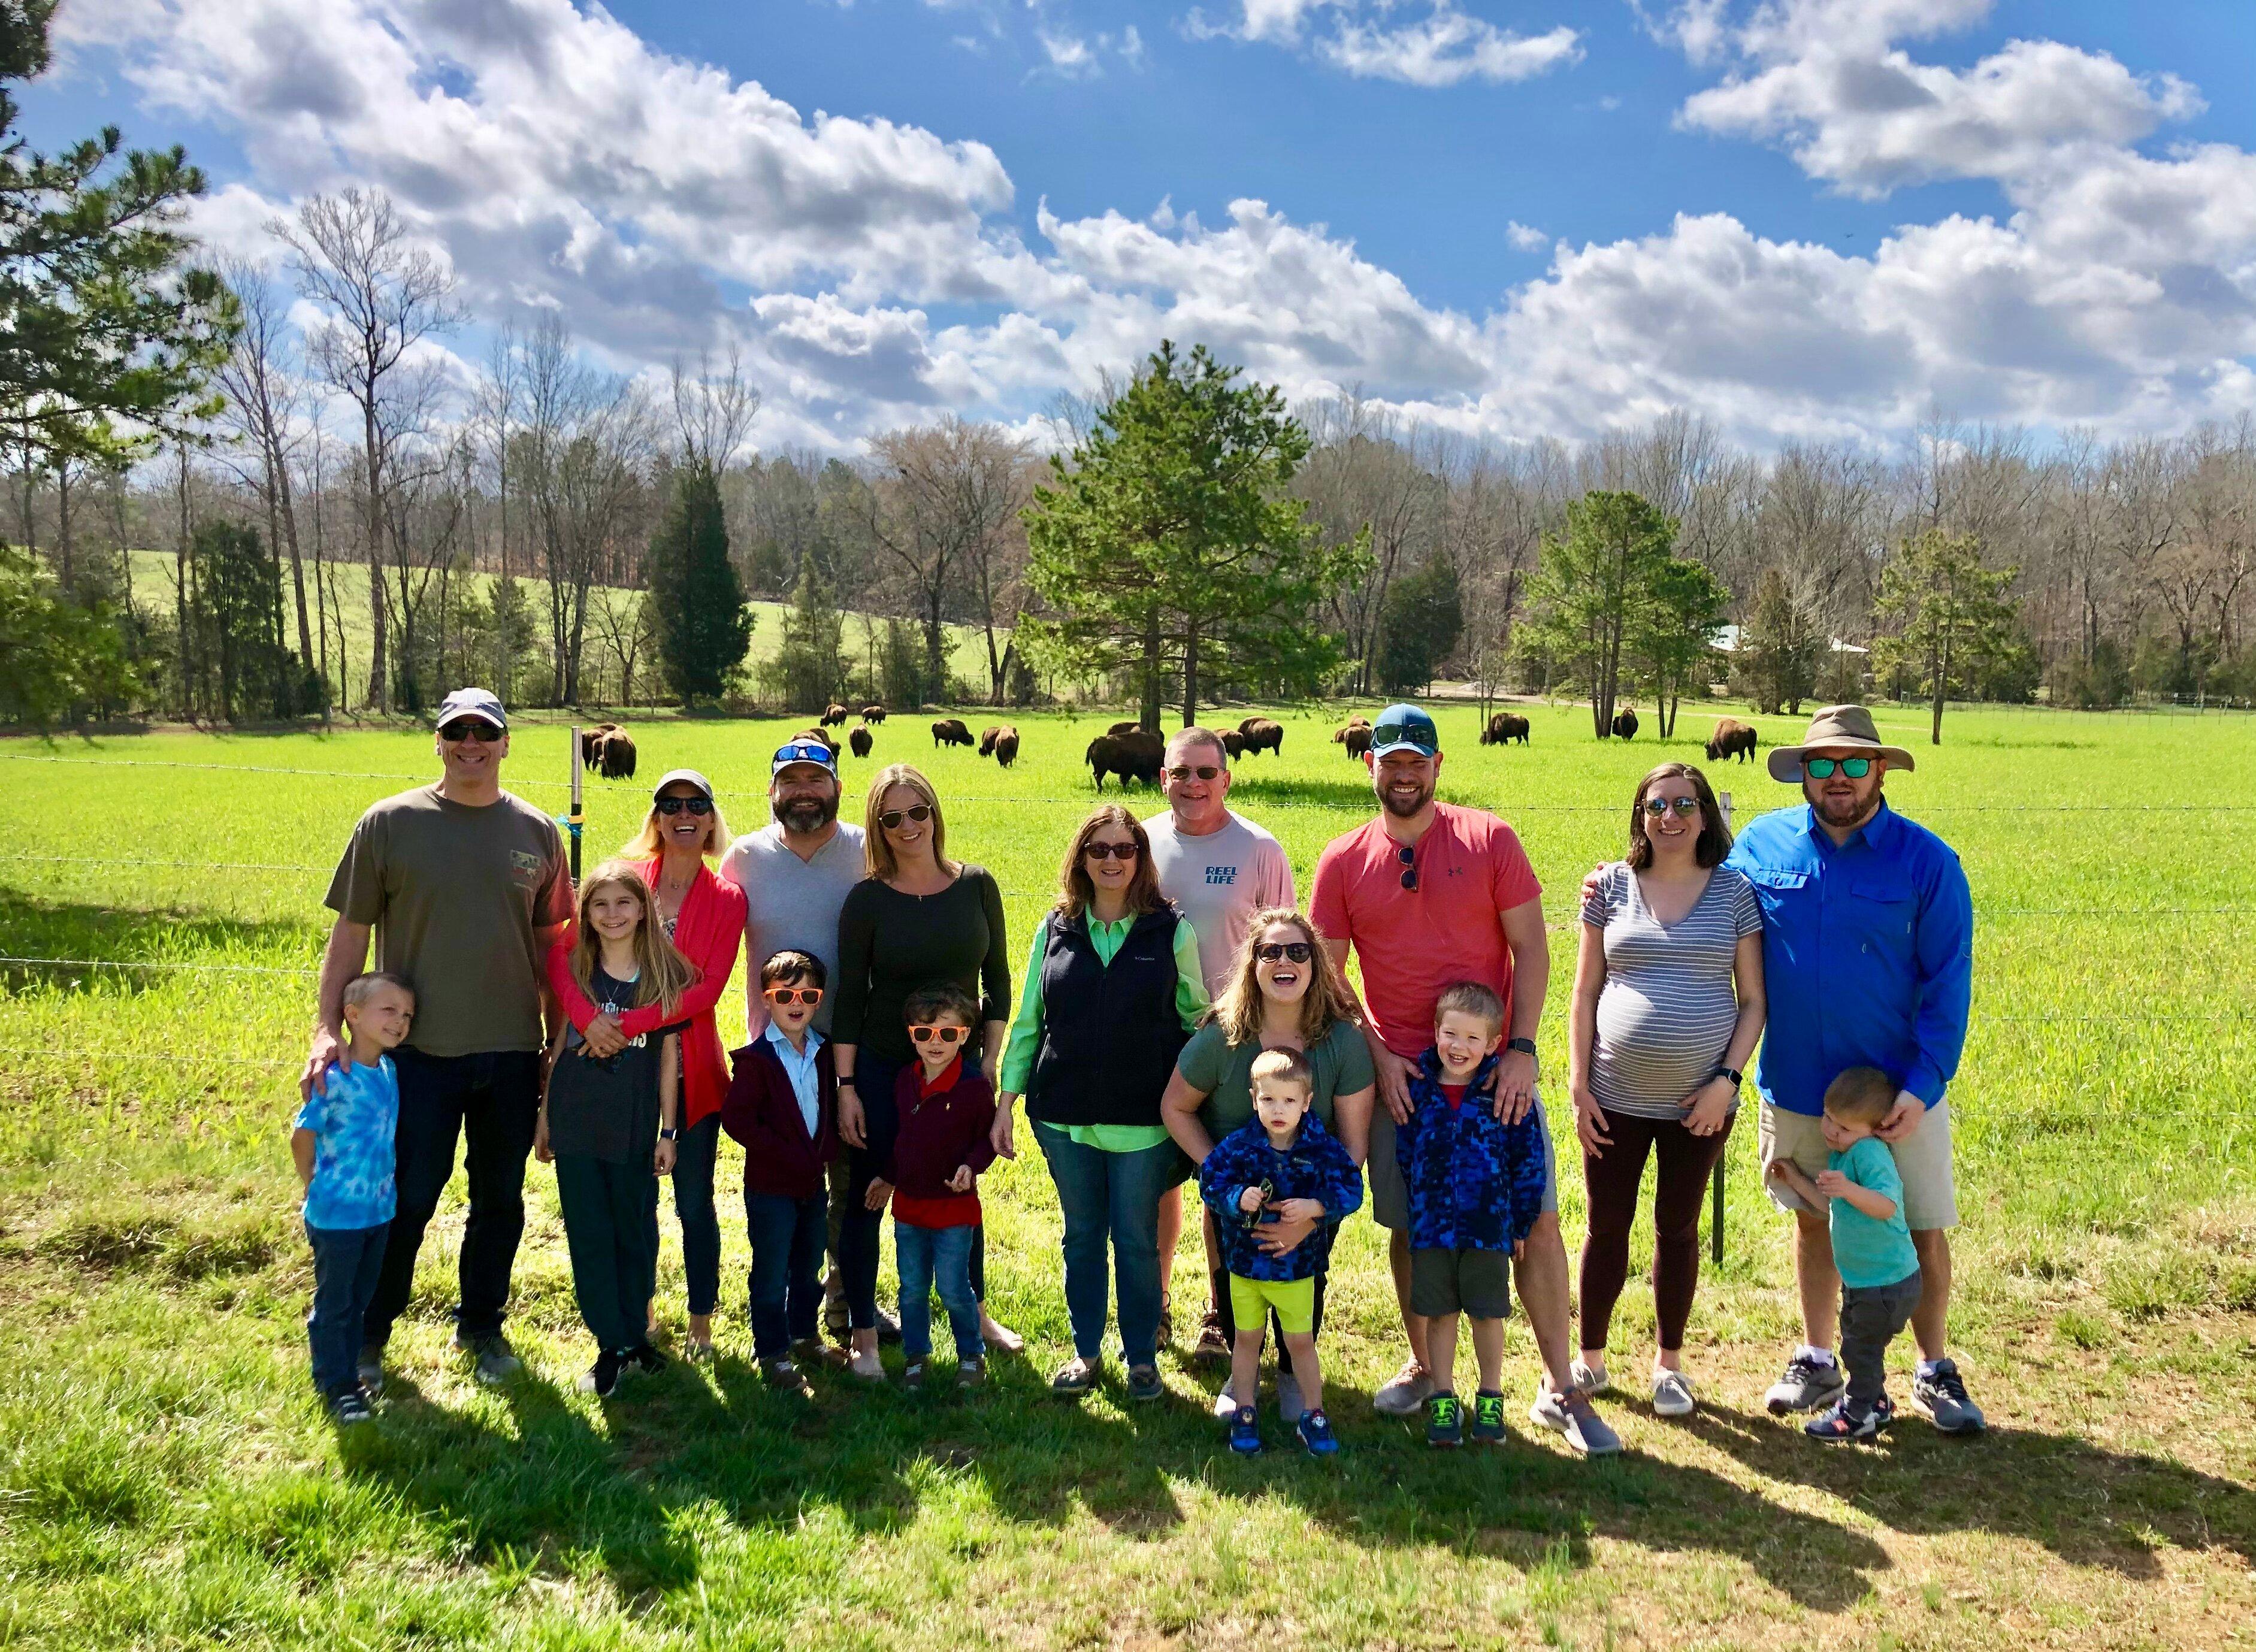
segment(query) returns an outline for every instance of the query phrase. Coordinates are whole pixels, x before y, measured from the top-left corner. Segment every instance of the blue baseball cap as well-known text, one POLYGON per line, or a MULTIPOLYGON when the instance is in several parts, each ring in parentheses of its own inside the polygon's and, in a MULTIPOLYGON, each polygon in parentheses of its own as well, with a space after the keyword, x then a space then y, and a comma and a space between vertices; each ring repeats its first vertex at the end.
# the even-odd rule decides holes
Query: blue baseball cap
POLYGON ((1438 754, 1438 733, 1433 719, 1421 708, 1406 704, 1395 704, 1381 713, 1372 729, 1371 755, 1375 760, 1399 750, 1415 750, 1429 758, 1438 754))
POLYGON ((772 777, 792 764, 804 763, 816 763, 835 775, 835 757, 828 746, 819 742, 795 740, 785 743, 775 750, 770 772, 772 777))

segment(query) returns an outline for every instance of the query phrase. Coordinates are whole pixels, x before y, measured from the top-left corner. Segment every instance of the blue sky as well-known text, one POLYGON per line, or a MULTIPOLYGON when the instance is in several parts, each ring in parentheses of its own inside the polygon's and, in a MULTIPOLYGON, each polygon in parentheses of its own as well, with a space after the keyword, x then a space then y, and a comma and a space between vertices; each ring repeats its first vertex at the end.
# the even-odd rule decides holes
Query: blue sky
POLYGON ((1300 396, 1360 386, 1417 418, 1496 439, 1584 436, 1688 405, 1746 440, 1893 439, 1925 412, 2115 429, 2175 427, 2249 405, 2256 324, 2256 6, 2217 2, 2137 7, 2063 0, 1209 0, 1202 7, 1072 0, 678 0, 596 11, 538 0, 65 0, 63 70, 26 98, 28 126, 47 142, 113 119, 137 142, 185 141, 219 186, 201 225, 233 250, 271 254, 258 225, 312 190, 383 186, 455 264, 480 316, 554 306, 604 359, 629 369, 719 339, 744 348, 768 396, 761 439, 829 446, 949 411, 1019 421, 1158 341, 1202 337, 1300 396))

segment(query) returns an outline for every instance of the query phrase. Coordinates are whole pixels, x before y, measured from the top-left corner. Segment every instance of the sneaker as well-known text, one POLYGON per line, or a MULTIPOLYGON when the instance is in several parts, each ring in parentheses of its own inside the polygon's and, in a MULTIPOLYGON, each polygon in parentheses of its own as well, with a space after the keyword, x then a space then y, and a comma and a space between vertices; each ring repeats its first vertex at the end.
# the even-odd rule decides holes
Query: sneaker
POLYGON ((1230 1382, 1226 1381, 1213 1400, 1213 1413, 1216 1420, 1227 1422, 1235 1417, 1239 1406, 1230 1382))
POLYGON ((920 1360, 909 1362, 904 1366, 901 1374, 901 1381, 905 1388, 912 1390, 920 1389, 924 1385, 926 1374, 925 1362, 920 1360))
POLYGON ((1652 1404, 1655 1415, 1666 1418, 1678 1418, 1690 1415, 1696 1409, 1696 1399, 1688 1381, 1681 1372, 1665 1368, 1655 1372, 1653 1379, 1652 1404))
POLYGON ((520 1374, 524 1367, 504 1336, 497 1331, 480 1337, 467 1338, 458 1331, 452 1344, 456 1351, 474 1356, 474 1371, 478 1381, 490 1385, 504 1383, 520 1374))
POLYGON ((1223 1333, 1218 1311, 1209 1310, 1203 1317, 1197 1339, 1188 1357, 1191 1363, 1197 1366, 1228 1366, 1232 1352, 1229 1339, 1223 1333))
POLYGON ((655 1374, 664 1370, 668 1363, 667 1356, 646 1340, 630 1350, 623 1356, 622 1366, 623 1374, 655 1374))
POLYGON ((763 1377, 768 1386, 778 1392, 807 1395, 812 1392, 806 1377, 792 1359, 782 1358, 762 1361, 761 1369, 763 1377))
POLYGON ((1052 1394, 1077 1397, 1089 1392, 1096 1384, 1098 1367, 1096 1361, 1076 1357, 1068 1360, 1053 1374, 1049 1385, 1052 1394))
POLYGON ((1280 1370, 1276 1378, 1277 1405, 1281 1421, 1289 1426, 1296 1424, 1307 1409, 1298 1379, 1289 1370, 1280 1370))
POLYGON ((1376 1410, 1385 1415, 1402 1417, 1414 1415, 1421 1404, 1435 1391, 1433 1379, 1421 1362, 1414 1358, 1406 1360, 1396 1376, 1377 1391, 1373 1401, 1376 1410))
POLYGON ((844 1348, 824 1343, 820 1338, 808 1338, 792 1343, 788 1360, 804 1371, 815 1367, 842 1368, 847 1362, 848 1354, 844 1348))
POLYGON ((1851 1443, 1872 1439, 1879 1431, 1880 1420, 1877 1406, 1858 1411, 1844 1393, 1826 1412, 1804 1423, 1803 1431, 1809 1438, 1829 1443, 1851 1443))
POLYGON ((1612 1388, 1610 1374, 1603 1365, 1594 1368, 1578 1357, 1570 1363, 1570 1380, 1578 1391, 1594 1396, 1610 1393, 1612 1388))
POLYGON ((381 1395, 384 1385, 383 1360, 384 1344, 370 1343, 363 1346, 359 1353, 356 1367, 356 1378, 363 1391, 370 1398, 381 1395))
POLYGON ((1229 1444, 1231 1450, 1237 1454, 1248 1456, 1259 1453, 1264 1448, 1258 1430, 1255 1408, 1251 1404, 1233 1409, 1229 1434, 1229 1444))
POLYGON ((619 1355, 609 1350, 600 1352, 593 1367, 580 1378, 576 1386, 579 1392, 592 1395, 600 1399, 609 1399, 616 1393, 623 1362, 619 1355))
POLYGON ((898 1344, 900 1339, 900 1330, 898 1317, 879 1306, 875 1311, 875 1323, 879 1344, 898 1344))
POLYGON ((968 1360, 959 1359, 956 1369, 956 1380, 959 1386, 969 1388, 976 1388, 985 1386, 988 1375, 983 1357, 976 1356, 968 1360))
POLYGON ((1970 1398, 1954 1360, 1947 1358, 1935 1362, 1932 1369, 1922 1368, 1914 1377, 1911 1398, 1912 1406, 1929 1417, 1938 1432, 1953 1435, 1979 1433, 1987 1427, 1983 1411, 1970 1398))
POLYGON ((373 1416, 367 1395, 357 1388, 336 1395, 331 1402, 331 1413, 334 1422, 341 1427, 370 1423, 373 1416))
POLYGON ((1613 1455, 1621 1450, 1619 1438, 1597 1414, 1588 1395, 1576 1389, 1562 1396, 1550 1393, 1547 1388, 1530 1408, 1530 1419, 1561 1434, 1573 1451, 1583 1456, 1613 1455))
POLYGON ((1320 1409, 1303 1410, 1294 1425, 1296 1432, 1302 1444, 1311 1455, 1321 1457, 1336 1454, 1340 1449, 1339 1442, 1325 1413, 1320 1409))
POLYGON ((1127 1390, 1130 1399, 1139 1402, 1152 1402, 1161 1398, 1165 1391, 1159 1370, 1155 1365, 1137 1365, 1130 1367, 1127 1375, 1127 1390))
POLYGON ((1505 1416, 1505 1401, 1504 1395, 1498 1391, 1478 1390, 1474 1399, 1471 1438, 1475 1443, 1502 1445, 1506 1439, 1505 1416))
POLYGON ((1452 1392, 1443 1390, 1429 1394, 1423 1402, 1427 1414, 1426 1439, 1430 1448, 1456 1448, 1461 1446, 1463 1438, 1461 1405, 1452 1392))
POLYGON ((1831 1405, 1845 1393, 1846 1375, 1837 1359, 1814 1360, 1807 1350, 1800 1350, 1791 1358, 1780 1380, 1767 1390, 1765 1402, 1769 1413, 1777 1417, 1831 1405))

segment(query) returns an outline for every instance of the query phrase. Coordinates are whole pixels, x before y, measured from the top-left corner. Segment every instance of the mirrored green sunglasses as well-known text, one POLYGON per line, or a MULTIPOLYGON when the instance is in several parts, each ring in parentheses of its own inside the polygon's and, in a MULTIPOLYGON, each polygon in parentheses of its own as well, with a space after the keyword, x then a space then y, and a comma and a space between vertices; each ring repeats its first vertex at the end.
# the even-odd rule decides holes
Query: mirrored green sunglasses
POLYGON ((1872 760, 1865 757, 1853 757, 1849 759, 1810 758, 1805 760, 1802 766, 1806 776, 1821 780, 1829 778, 1837 768, 1848 777, 1858 780, 1865 777, 1872 769, 1872 760))

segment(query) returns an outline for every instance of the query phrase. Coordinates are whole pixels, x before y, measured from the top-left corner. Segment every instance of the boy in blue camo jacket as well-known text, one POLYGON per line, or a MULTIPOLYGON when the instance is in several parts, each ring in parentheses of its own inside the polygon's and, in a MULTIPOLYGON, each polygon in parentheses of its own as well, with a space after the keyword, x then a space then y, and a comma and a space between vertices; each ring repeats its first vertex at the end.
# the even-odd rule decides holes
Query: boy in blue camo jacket
POLYGON ((1478 982, 1459 982, 1443 990, 1435 1006, 1435 1045, 1423 1053, 1409 1081, 1411 1117, 1397 1128, 1397 1154, 1408 1193, 1412 1311, 1429 1318, 1428 1359, 1435 1387, 1427 1402, 1428 1445, 1454 1448, 1463 1442, 1463 1409, 1451 1388, 1459 1315, 1470 1317, 1479 1374, 1471 1433, 1477 1443, 1501 1444, 1505 1438, 1501 1368, 1504 1323, 1510 1311, 1510 1269, 1541 1211, 1548 1163, 1533 1109, 1514 1125, 1502 1121, 1492 1099, 1497 1051, 1503 1039, 1506 1013, 1497 993, 1478 982))
POLYGON ((1257 1116, 1216 1145, 1200 1169, 1201 1194, 1216 1216, 1236 1324, 1231 1392, 1243 1399, 1232 1420, 1229 1441, 1234 1451, 1248 1455, 1262 1449, 1253 1402, 1266 1323, 1273 1307, 1307 1405, 1296 1426, 1301 1442, 1315 1456, 1336 1453, 1338 1442, 1323 1409, 1322 1379, 1315 1339, 1315 1283, 1326 1263, 1339 1221, 1361 1206, 1362 1175, 1347 1150, 1308 1110, 1314 1079, 1306 1057, 1296 1050, 1270 1049, 1255 1057, 1249 1074, 1257 1116), (1275 1254, 1260 1242, 1263 1224, 1313 1220, 1315 1228, 1291 1249, 1275 1254))

